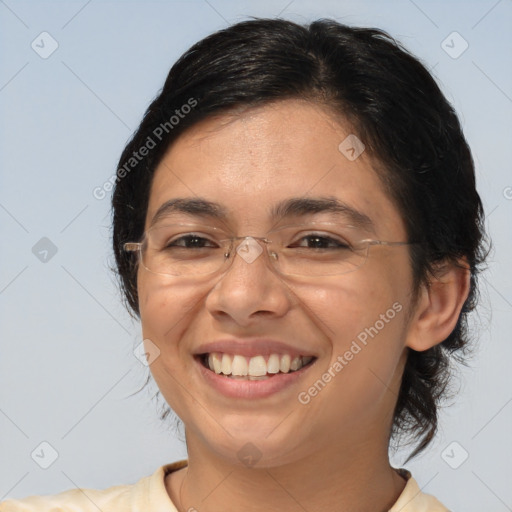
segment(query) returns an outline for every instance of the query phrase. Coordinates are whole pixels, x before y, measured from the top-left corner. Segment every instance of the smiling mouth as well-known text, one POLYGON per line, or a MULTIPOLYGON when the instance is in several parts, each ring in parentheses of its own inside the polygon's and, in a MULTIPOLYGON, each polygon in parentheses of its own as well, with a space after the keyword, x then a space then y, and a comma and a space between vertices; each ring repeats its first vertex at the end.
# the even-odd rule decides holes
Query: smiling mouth
POLYGON ((260 355, 248 357, 237 354, 233 354, 214 352, 210 353, 200 354, 196 356, 201 364, 207 369, 215 373, 220 376, 237 380, 265 380, 280 375, 296 372, 311 365, 316 361, 316 357, 312 356, 298 356, 293 358, 288 354, 280 354, 260 355))

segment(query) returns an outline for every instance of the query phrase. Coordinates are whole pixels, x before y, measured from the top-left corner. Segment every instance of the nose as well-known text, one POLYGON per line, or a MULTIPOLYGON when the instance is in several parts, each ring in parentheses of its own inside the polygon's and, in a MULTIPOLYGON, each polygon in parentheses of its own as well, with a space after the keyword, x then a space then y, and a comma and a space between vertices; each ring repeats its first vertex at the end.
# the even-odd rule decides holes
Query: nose
POLYGON ((245 237, 240 240, 234 240, 233 251, 231 264, 218 280, 206 299, 206 306, 210 313, 219 319, 230 319, 240 325, 247 326, 261 316, 272 317, 279 317, 285 315, 292 305, 292 295, 282 278, 273 269, 268 260, 269 256, 265 247, 265 238, 245 237))

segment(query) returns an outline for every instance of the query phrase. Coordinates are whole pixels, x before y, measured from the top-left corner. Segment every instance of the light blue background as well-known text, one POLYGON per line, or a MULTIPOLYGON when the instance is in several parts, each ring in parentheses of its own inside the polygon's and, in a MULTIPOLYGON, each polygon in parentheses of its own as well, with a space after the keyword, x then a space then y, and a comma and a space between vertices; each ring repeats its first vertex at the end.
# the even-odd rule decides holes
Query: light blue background
MULTIPOLYGON (((425 492, 433 493, 453 511, 512 511, 512 391, 511 380, 512 249, 511 234, 512 196, 512 66, 512 4, 510 0, 454 1, 401 1, 279 0, 255 2, 222 0, 172 1, 53 1, 24 2, 8 0, 0 3, 1 66, 0 71, 0 223, 1 227, 0 302, 1 349, 0 366, 0 498, 52 493, 77 486, 97 488, 133 482, 164 464, 187 456, 184 447, 158 418, 158 403, 150 401, 151 389, 129 397, 143 385, 148 371, 132 354, 140 340, 139 326, 125 313, 111 272, 109 198, 97 201, 91 192, 111 177, 122 149, 163 82, 172 63, 194 42, 214 31, 251 16, 282 16, 302 23, 326 16, 354 25, 375 26, 389 31, 430 67, 458 112, 475 158, 479 186, 495 248, 482 281, 482 305, 473 323, 480 347, 469 369, 462 371, 457 404, 441 414, 441 431, 428 453, 407 465, 425 492), (30 45, 43 30, 51 34, 60 46, 48 59, 42 59, 30 45), (45 440, 58 451, 58 459, 45 471, 29 455, 45 440), (440 44, 454 30, 468 42, 469 48, 457 59, 450 58, 440 44), (454 440, 470 454, 458 469, 452 469, 440 455, 454 440), (49 237, 58 252, 44 264, 31 251, 41 237, 49 237)), ((402 466, 404 455, 394 457, 395 466, 402 466)))

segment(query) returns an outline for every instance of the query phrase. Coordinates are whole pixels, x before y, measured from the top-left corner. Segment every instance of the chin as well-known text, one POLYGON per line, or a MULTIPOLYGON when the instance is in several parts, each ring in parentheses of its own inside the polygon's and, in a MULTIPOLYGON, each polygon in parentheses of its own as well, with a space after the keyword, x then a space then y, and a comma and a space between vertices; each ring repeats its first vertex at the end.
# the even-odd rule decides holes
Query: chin
MULTIPOLYGON (((276 467, 292 463, 306 456, 306 448, 311 447, 311 443, 297 437, 297 430, 294 428, 295 436, 287 429, 281 429, 278 422, 274 422, 271 427, 268 423, 264 426, 257 422, 247 429, 241 424, 237 428, 231 427, 226 429, 229 433, 220 428, 221 437, 211 437, 211 430, 203 434, 203 439, 219 457, 225 459, 227 463, 244 466, 251 468, 267 468, 276 467)), ((247 427, 247 421, 242 423, 247 427)))

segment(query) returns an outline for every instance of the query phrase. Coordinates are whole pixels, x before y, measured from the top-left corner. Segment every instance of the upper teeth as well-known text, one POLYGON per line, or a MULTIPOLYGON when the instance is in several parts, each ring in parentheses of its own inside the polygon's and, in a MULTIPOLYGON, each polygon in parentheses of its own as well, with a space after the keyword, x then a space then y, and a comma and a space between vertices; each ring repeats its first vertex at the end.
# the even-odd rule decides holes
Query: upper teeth
POLYGON ((282 355, 276 354, 272 354, 267 357, 260 355, 252 357, 248 357, 240 355, 232 355, 225 353, 210 353, 208 356, 208 365, 211 370, 218 374, 241 376, 263 376, 268 373, 273 374, 280 372, 285 373, 298 370, 311 361, 314 358, 310 356, 297 356, 292 360, 290 355, 286 354, 282 355))

